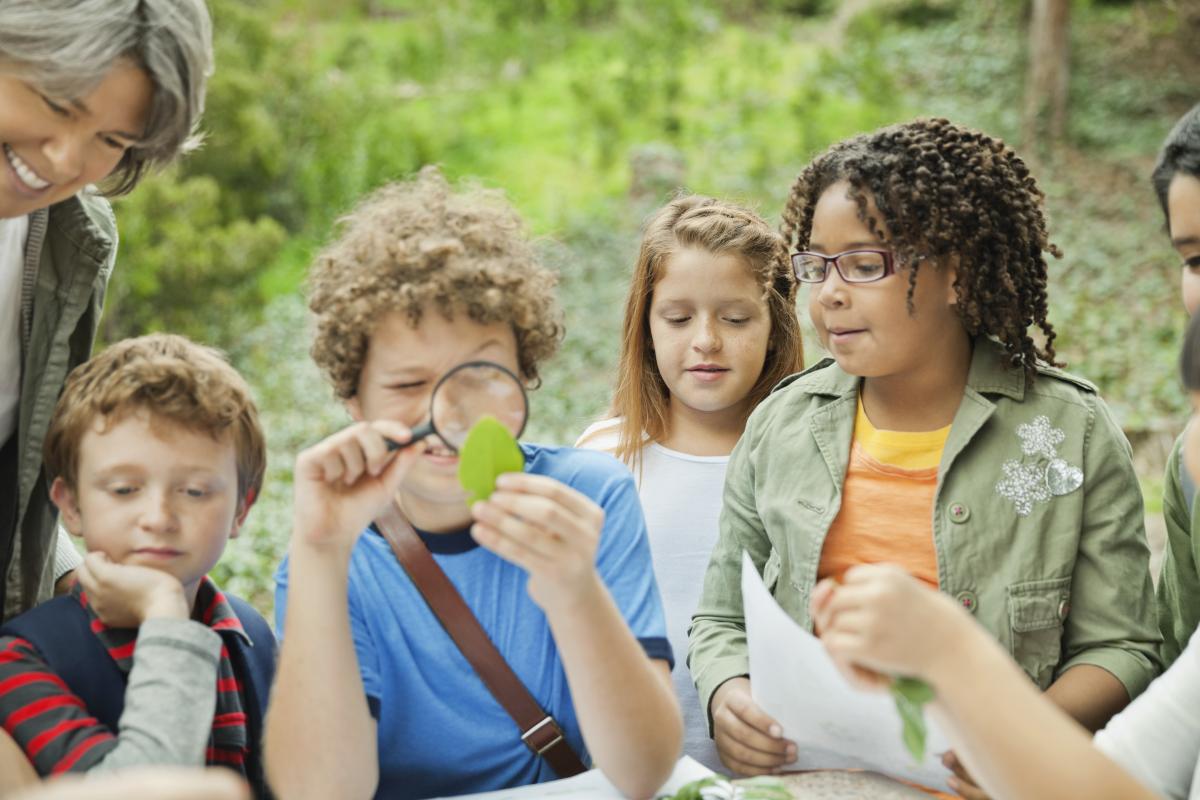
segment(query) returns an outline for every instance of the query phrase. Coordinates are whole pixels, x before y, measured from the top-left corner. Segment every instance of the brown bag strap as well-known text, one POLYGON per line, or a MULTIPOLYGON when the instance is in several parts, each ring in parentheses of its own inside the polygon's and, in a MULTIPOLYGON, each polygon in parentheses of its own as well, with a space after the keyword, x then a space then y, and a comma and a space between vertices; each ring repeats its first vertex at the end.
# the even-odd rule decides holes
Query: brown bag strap
POLYGON ((452 583, 433 558, 428 549, 393 501, 374 522, 390 544, 398 560, 441 624, 492 694, 518 726, 522 740, 531 751, 545 759, 560 779, 584 772, 586 768, 567 741, 559 724, 542 709, 504 659, 452 583))

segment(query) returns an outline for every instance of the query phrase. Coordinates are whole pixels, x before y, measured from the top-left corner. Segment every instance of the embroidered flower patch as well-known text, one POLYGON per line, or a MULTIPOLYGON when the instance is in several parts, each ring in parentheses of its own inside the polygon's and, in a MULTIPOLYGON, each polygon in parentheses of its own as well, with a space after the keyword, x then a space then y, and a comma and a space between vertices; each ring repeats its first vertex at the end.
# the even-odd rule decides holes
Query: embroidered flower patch
POLYGON ((1024 456, 1021 460, 1009 459, 1001 465, 1003 475, 994 488, 998 494, 1013 501, 1017 515, 1024 517, 1031 513, 1035 504, 1045 502, 1056 496, 1069 494, 1082 486, 1084 476, 1081 469, 1070 464, 1058 456, 1057 448, 1067 438, 1062 429, 1052 427, 1047 416, 1042 415, 1035 418, 1032 422, 1019 425, 1016 430, 1024 456))

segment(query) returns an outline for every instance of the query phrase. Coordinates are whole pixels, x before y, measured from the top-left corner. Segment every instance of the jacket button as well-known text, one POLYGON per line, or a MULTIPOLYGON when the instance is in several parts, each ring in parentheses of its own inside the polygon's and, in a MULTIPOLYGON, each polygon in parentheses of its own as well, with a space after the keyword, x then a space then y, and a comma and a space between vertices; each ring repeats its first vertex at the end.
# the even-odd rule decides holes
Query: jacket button
POLYGON ((950 504, 948 511, 949 518, 953 523, 960 524, 965 523, 970 517, 971 513, 970 509, 966 504, 959 502, 954 502, 950 504))
POLYGON ((1061 620, 1065 620, 1070 612, 1070 605, 1069 600, 1064 598, 1060 602, 1058 608, 1058 615, 1061 620))
POLYGON ((956 594, 956 600, 968 611, 974 615, 977 607, 977 597, 973 592, 967 591, 963 591, 956 594))

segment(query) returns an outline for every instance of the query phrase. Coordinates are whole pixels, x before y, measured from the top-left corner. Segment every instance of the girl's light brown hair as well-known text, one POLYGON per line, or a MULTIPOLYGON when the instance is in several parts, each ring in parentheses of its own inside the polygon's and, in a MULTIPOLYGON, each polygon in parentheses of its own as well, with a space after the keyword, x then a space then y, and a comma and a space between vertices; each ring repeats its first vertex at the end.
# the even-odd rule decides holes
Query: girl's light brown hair
POLYGON ((795 306, 797 285, 782 238, 757 214, 733 204, 699 194, 678 197, 654 214, 646 224, 625 307, 621 356, 609 416, 621 419, 615 456, 632 465, 640 462, 640 452, 646 441, 661 441, 668 433, 670 392, 657 367, 651 340, 649 313, 654 289, 672 255, 684 249, 702 249, 715 255, 734 254, 743 261, 762 289, 770 320, 770 342, 761 375, 748 395, 753 409, 781 379, 803 368, 802 342, 795 306))
POLYGON ((70 372, 51 420, 43 452, 49 482, 60 476, 72 488, 76 487, 80 445, 84 435, 98 423, 106 428, 134 412, 149 412, 154 420, 163 420, 217 439, 230 434, 235 447, 238 478, 239 510, 251 504, 261 488, 266 465, 265 444, 256 406, 245 381, 218 351, 173 334, 152 334, 115 343, 70 372))

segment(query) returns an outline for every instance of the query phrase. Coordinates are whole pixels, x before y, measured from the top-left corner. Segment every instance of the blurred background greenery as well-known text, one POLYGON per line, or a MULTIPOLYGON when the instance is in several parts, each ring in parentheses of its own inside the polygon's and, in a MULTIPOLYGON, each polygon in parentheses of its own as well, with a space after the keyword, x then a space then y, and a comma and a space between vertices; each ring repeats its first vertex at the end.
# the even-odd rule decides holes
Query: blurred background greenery
MULTIPOLYGON (((1069 118, 1060 142, 1020 140, 1030 1, 1021 0, 449 0, 430 4, 413 0, 211 0, 217 36, 217 71, 210 85, 205 148, 116 203, 122 243, 101 332, 106 341, 162 328, 182 332, 226 349, 257 390, 270 440, 269 482, 241 540, 230 547, 216 574, 223 584, 269 610, 272 570, 287 547, 291 464, 297 450, 341 426, 345 417, 309 360, 302 278, 337 216, 372 188, 436 162, 452 176, 506 189, 560 272, 569 335, 535 396, 530 440, 569 443, 605 406, 616 359, 621 302, 642 218, 679 186, 744 201, 775 222, 793 177, 813 154, 842 137, 914 116, 938 114, 1004 136, 1031 160, 1047 194, 1051 231, 1066 257, 1052 264, 1051 317, 1070 368, 1096 381, 1134 441, 1152 500, 1166 445, 1181 426, 1185 406, 1174 376, 1175 347, 1185 319, 1177 294, 1178 272, 1148 180, 1155 150, 1175 118, 1200 99, 1200 4, 1195 0, 1076 0, 1071 4, 1069 118)), ((820 357, 809 337, 808 360, 820 357)))

